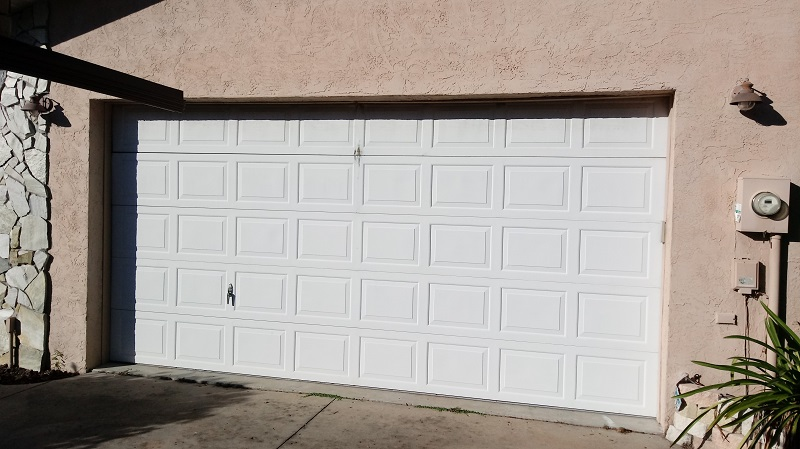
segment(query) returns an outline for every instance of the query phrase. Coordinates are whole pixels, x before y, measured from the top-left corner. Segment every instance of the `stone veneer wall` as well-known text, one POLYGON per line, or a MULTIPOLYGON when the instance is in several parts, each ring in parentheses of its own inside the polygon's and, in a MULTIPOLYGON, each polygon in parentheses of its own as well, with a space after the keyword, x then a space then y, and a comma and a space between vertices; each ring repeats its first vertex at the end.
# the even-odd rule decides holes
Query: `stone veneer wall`
MULTIPOLYGON (((0 175, 0 301, 2 309, 15 309, 19 323, 19 366, 36 370, 50 367, 48 344, 49 322, 49 278, 47 270, 51 257, 47 251, 50 247, 49 228, 48 150, 49 146, 47 118, 43 115, 33 118, 21 109, 25 101, 35 94, 49 90, 49 81, 10 72, 0 71, 0 164, 2 168, 0 175)), ((20 41, 43 48, 47 48, 47 27, 48 11, 46 3, 40 1, 35 6, 21 12, 13 17, 12 37, 20 41)), ((0 363, 6 363, 9 350, 8 335, 3 327, 0 338, 0 363)))

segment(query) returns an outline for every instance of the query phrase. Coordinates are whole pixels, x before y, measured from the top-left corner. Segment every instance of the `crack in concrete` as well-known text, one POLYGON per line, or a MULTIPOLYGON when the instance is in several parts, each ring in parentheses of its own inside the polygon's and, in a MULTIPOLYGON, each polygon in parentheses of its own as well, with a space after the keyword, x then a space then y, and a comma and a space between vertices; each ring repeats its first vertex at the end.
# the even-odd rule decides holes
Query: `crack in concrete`
POLYGON ((41 382, 34 384, 27 388, 21 389, 9 394, 4 396, 0 396, 0 400, 10 397, 15 395, 46 384, 50 382, 51 381, 44 381, 46 382, 41 382))
POLYGON ((291 435, 283 441, 280 445, 275 448, 280 449, 289 441, 301 431, 312 421, 328 407, 332 403, 337 400, 337 398, 333 398, 323 407, 307 421, 298 429, 291 435))

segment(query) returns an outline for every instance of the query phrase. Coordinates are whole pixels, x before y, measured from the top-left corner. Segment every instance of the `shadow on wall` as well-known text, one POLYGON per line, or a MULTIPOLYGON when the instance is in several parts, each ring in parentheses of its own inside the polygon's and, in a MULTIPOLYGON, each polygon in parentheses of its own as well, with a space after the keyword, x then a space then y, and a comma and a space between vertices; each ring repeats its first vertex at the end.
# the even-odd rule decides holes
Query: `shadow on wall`
POLYGON ((103 8, 97 7, 97 2, 92 0, 76 0, 68 2, 50 2, 50 17, 58 17, 57 21, 51 21, 50 34, 50 44, 54 46, 72 39, 156 4, 164 0, 137 0, 109 1, 103 2, 103 8))
POLYGON ((208 420, 218 413, 218 409, 244 403, 250 393, 245 390, 123 376, 81 376, 44 385, 29 392, 0 399, 0 404, 13 410, 16 418, 3 425, 3 448, 89 448, 99 446, 103 443, 146 434, 172 424, 195 424, 194 434, 201 442, 203 438, 214 438, 208 420))
POLYGON ((742 115, 750 119, 763 126, 784 126, 788 123, 781 114, 772 107, 773 102, 765 93, 762 97, 762 103, 756 107, 748 111, 739 111, 742 115))

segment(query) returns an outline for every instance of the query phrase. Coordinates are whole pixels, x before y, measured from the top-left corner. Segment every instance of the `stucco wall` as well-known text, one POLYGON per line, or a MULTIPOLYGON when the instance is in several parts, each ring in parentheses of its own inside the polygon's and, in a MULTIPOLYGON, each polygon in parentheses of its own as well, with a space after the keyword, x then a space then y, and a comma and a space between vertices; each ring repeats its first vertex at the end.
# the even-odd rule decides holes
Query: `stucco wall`
MULTIPOLYGON (((360 0, 254 1, 173 0, 128 2, 112 1, 97 9, 96 2, 53 2, 51 33, 55 50, 184 90, 187 98, 235 101, 271 101, 279 99, 368 98, 377 97, 411 99, 443 96, 558 95, 674 91, 664 307, 662 383, 662 417, 669 416, 671 385, 680 371, 702 372, 705 381, 715 380, 713 373, 692 368, 688 360, 701 359, 720 362, 742 348, 721 338, 726 334, 744 332, 744 318, 737 327, 713 324, 717 310, 745 316, 745 301, 730 289, 732 257, 752 257, 766 262, 768 245, 736 234, 731 217, 737 177, 743 174, 781 176, 800 182, 800 73, 800 2, 766 1, 756 7, 750 1, 575 1, 531 2, 526 0, 440 1, 366 1, 360 0), (746 76, 769 95, 786 126, 761 126, 726 103, 732 87, 746 76)), ((98 293, 97 281, 88 282, 90 265, 97 269, 97 259, 87 256, 87 242, 102 210, 97 194, 103 184, 90 175, 90 134, 102 126, 102 120, 90 121, 90 100, 100 95, 56 85, 51 95, 60 102, 72 126, 52 130, 53 294, 51 344, 81 368, 87 365, 87 342, 97 334, 87 327, 87 297, 98 293)), ((796 319, 800 277, 800 245, 791 244, 788 259, 789 317, 796 319)), ((750 324, 754 336, 760 332, 755 312, 750 324)))

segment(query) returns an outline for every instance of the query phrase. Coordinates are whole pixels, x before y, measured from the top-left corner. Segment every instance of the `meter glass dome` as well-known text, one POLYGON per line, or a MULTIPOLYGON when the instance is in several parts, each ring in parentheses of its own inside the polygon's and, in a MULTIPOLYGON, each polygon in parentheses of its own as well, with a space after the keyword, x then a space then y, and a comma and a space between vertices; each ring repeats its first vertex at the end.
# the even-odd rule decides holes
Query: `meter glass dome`
POLYGON ((759 215, 765 217, 770 217, 780 212, 782 200, 775 194, 770 192, 761 192, 754 196, 752 203, 752 207, 754 212, 759 215))

